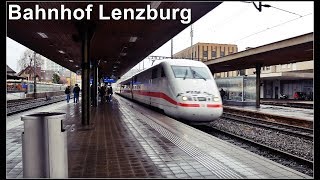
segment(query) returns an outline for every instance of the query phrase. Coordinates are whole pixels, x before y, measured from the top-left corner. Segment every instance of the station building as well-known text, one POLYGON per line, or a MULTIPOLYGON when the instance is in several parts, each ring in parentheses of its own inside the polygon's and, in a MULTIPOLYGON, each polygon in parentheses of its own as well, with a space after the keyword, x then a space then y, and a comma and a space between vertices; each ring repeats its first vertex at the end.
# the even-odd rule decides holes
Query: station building
MULTIPOLYGON (((226 56, 230 54, 237 53, 238 49, 237 45, 233 44, 228 44, 208 43, 204 43, 198 42, 192 46, 182 50, 178 52, 173 55, 173 58, 184 58, 198 60, 203 62, 226 56)), ((237 76, 239 72, 237 71, 228 71, 230 72, 217 73, 215 74, 219 77, 224 77, 237 76)))
MULTIPOLYGON (((261 87, 260 98, 266 98, 279 99, 281 94, 287 95, 289 99, 294 99, 294 94, 297 92, 301 92, 307 96, 313 97, 313 78, 314 60, 307 61, 287 64, 271 66, 265 66, 261 68, 261 87)), ((191 47, 186 48, 173 55, 174 58, 185 58, 197 60, 205 62, 206 61, 213 60, 239 51, 237 45, 231 44, 203 43, 197 43, 191 47)), ((217 73, 213 74, 215 78, 222 78, 242 76, 255 76, 255 68, 217 73)), ((247 50, 251 48, 246 48, 247 50)))

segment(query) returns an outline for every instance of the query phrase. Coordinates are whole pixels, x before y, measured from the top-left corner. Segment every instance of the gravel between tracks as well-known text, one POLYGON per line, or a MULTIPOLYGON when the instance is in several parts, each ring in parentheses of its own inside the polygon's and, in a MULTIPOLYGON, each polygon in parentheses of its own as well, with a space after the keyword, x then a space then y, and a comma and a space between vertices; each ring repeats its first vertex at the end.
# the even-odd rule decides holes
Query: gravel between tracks
POLYGON ((305 139, 284 134, 278 131, 274 131, 241 123, 228 120, 220 119, 215 121, 210 124, 211 126, 224 131, 230 132, 239 136, 245 137, 259 143, 267 145, 271 147, 276 148, 281 150, 309 160, 313 160, 313 142, 305 139))

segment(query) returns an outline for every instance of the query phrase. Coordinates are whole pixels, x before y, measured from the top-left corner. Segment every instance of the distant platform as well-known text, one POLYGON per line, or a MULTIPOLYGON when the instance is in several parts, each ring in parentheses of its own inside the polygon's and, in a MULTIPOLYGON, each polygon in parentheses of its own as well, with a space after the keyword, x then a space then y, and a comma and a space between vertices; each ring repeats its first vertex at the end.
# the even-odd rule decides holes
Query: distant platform
POLYGON ((300 108, 288 107, 271 105, 267 105, 261 104, 259 109, 254 106, 236 106, 224 105, 224 107, 229 108, 240 110, 242 110, 256 112, 273 115, 283 116, 288 117, 301 119, 310 121, 314 121, 314 109, 308 109, 300 108))
POLYGON ((16 93, 7 93, 6 96, 7 100, 11 100, 22 99, 26 98, 26 96, 24 92, 18 92, 16 93))

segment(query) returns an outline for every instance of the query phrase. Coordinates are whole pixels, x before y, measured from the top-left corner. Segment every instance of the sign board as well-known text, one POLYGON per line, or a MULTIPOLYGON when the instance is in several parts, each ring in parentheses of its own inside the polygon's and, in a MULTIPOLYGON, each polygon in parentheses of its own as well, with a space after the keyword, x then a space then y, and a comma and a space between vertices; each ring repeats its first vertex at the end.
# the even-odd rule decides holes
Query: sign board
POLYGON ((104 83, 115 83, 116 81, 116 80, 109 78, 104 78, 104 83))

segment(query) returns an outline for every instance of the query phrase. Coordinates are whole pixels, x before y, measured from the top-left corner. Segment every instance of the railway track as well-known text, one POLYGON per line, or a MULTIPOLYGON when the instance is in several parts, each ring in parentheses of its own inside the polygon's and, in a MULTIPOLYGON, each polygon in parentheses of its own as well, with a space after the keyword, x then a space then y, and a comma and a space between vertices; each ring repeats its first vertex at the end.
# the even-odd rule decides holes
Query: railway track
POLYGON ((207 133, 224 140, 225 141, 229 142, 254 153, 265 157, 271 160, 279 163, 283 165, 296 170, 302 173, 306 174, 310 176, 313 176, 313 161, 297 156, 270 146, 264 145, 266 144, 259 143, 247 138, 216 128, 209 125, 201 125, 197 126, 192 126, 207 133))
MULTIPOLYGON (((64 95, 60 96, 54 96, 50 98, 53 98, 49 100, 45 100, 45 98, 32 99, 22 100, 18 101, 16 100, 12 102, 8 102, 7 105, 7 116, 8 116, 25 111, 39 107, 51 104, 58 102, 64 101, 66 100, 66 96, 64 95)), ((71 100, 72 100, 73 96, 70 96, 71 100)))
POLYGON ((261 119, 248 116, 245 116, 233 113, 224 112, 222 116, 222 118, 247 124, 251 125, 265 128, 278 131, 282 133, 287 134, 293 136, 300 137, 309 140, 313 140, 313 129, 306 128, 277 122, 268 121, 261 119))

